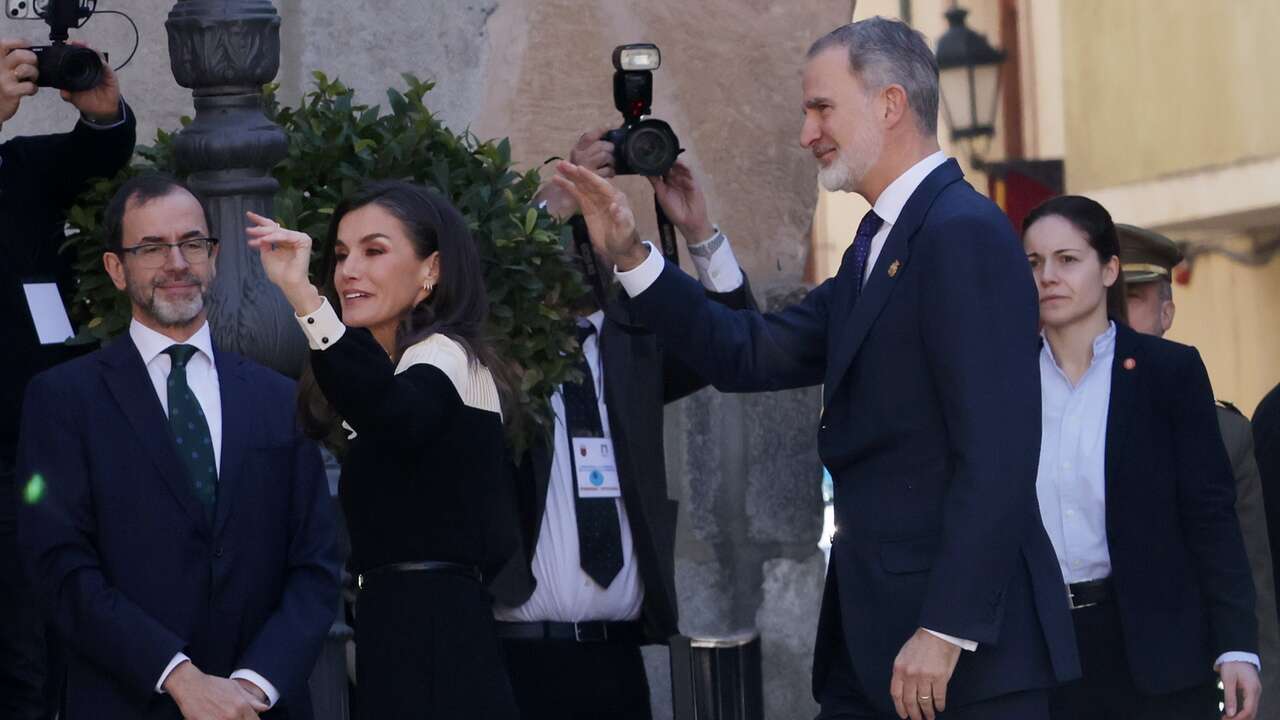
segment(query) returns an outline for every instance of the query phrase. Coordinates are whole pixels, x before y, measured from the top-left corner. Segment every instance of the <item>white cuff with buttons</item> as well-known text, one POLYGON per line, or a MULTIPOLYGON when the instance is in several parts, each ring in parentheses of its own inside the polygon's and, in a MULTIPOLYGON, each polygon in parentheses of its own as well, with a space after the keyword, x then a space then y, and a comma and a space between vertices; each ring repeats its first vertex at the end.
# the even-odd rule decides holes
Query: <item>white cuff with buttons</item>
POLYGON ((346 327, 339 318, 336 312, 327 298, 323 298, 321 306, 316 310, 308 315, 295 317, 307 338, 310 349, 315 350, 324 350, 330 347, 339 340, 346 331, 346 327))

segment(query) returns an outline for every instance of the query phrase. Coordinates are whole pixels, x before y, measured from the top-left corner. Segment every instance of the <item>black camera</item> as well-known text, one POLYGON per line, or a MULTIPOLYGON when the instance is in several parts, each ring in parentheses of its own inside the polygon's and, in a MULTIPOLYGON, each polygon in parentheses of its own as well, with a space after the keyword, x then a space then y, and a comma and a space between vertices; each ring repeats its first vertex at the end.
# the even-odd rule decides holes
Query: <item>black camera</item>
POLYGON ((36 85, 77 92, 91 89, 101 83, 103 66, 101 57, 91 49, 67 44, 69 28, 80 27, 93 13, 96 3, 83 0, 47 0, 42 9, 38 3, 36 12, 50 27, 50 45, 29 47, 29 50, 37 55, 39 76, 36 85))
POLYGON ((624 126, 607 132, 603 139, 614 144, 615 163, 614 168, 617 175, 629 175, 662 176, 671 168, 682 151, 678 139, 668 123, 661 120, 645 117, 651 110, 653 81, 651 72, 660 66, 661 58, 657 45, 643 43, 619 46, 613 50, 615 107, 624 115, 624 126))

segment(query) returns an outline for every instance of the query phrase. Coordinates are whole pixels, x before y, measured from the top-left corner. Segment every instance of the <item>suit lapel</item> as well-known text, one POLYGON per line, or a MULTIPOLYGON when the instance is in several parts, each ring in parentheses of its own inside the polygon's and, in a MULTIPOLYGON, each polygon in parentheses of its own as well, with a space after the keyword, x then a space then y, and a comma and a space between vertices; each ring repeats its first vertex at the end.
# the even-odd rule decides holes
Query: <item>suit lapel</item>
POLYGON ((203 532, 207 532, 208 524, 204 511, 193 489, 185 467, 179 458, 166 417, 147 370, 131 338, 125 334, 102 351, 102 360, 106 365, 105 382, 137 438, 171 492, 193 521, 203 532))
POLYGON ((244 375, 243 359, 237 356, 224 353, 215 349, 215 355, 222 415, 221 456, 214 526, 215 538, 221 533, 230 515, 234 502, 243 490, 240 485, 244 480, 244 474, 240 472, 256 426, 254 413, 250 405, 252 390, 244 375))
POLYGON ((827 381, 824 387, 824 405, 828 403, 861 347, 875 321, 901 278, 909 260, 910 241, 922 224, 929 208, 943 188, 963 177, 955 160, 948 160, 930 173, 910 197, 892 228, 856 303, 852 303, 854 288, 861 279, 854 276, 851 267, 842 266, 841 290, 838 294, 836 312, 843 314, 843 318, 838 316, 832 326, 838 334, 834 339, 827 367, 827 381))
POLYGON ((1122 323, 1116 322, 1115 349, 1111 371, 1111 386, 1107 417, 1105 457, 1105 491, 1108 498, 1120 497, 1113 492, 1112 483, 1122 474, 1121 462, 1124 457, 1124 446, 1133 415, 1137 408, 1135 400, 1138 391, 1139 375, 1144 366, 1136 333, 1122 323))

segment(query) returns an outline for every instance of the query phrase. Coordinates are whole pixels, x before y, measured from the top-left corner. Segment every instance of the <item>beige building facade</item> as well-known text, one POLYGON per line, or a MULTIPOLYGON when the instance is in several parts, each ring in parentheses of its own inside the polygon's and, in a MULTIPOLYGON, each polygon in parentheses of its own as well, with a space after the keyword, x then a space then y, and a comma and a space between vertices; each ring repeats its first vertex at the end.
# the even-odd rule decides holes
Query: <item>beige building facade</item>
MULTIPOLYGON (((969 27, 988 36, 994 46, 1011 44, 1000 37, 1001 13, 1016 14, 1023 158, 1063 160, 1066 192, 1090 196, 1109 208, 1115 220, 1154 228, 1187 245, 1189 258, 1175 283, 1176 319, 1169 338, 1196 346, 1204 357, 1218 397, 1235 402, 1247 415, 1280 379, 1280 137, 1275 130, 1280 101, 1273 69, 1280 66, 1280 44, 1273 41, 1280 22, 1280 4, 1270 0, 1235 0, 1229 3, 1182 0, 964 0, 969 27)), ((866 205, 860 197, 820 192, 815 225, 813 272, 816 279, 832 275, 866 205)), ((859 0, 854 19, 876 15, 898 17, 908 7, 912 24, 934 42, 947 28, 943 15, 951 0, 859 0)), ((950 146, 947 128, 941 127, 943 149, 961 160, 972 185, 986 192, 987 177, 969 169, 970 148, 950 146)), ((1004 160, 1007 130, 998 116, 996 137, 977 153, 985 160, 1004 160)))

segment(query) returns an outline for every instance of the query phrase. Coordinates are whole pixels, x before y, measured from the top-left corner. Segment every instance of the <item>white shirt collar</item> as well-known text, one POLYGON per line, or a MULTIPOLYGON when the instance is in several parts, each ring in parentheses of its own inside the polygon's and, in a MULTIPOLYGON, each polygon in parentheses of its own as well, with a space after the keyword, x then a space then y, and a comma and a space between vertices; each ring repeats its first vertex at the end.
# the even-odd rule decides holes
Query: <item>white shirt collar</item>
POLYGON ((212 366, 214 363, 210 329, 207 320, 193 336, 183 343, 178 343, 174 340, 142 324, 138 320, 134 319, 130 322, 129 333, 145 365, 148 365, 159 355, 172 345, 179 344, 187 344, 193 346, 208 359, 212 366))
POLYGON ((947 161, 947 156, 940 150, 918 162, 889 184, 877 199, 872 208, 887 226, 895 224, 906 203, 918 187, 932 171, 947 161))
POLYGON ((598 310, 591 314, 580 318, 578 318, 580 324, 585 321, 593 326, 598 337, 602 331, 603 320, 605 316, 603 310, 598 310))

